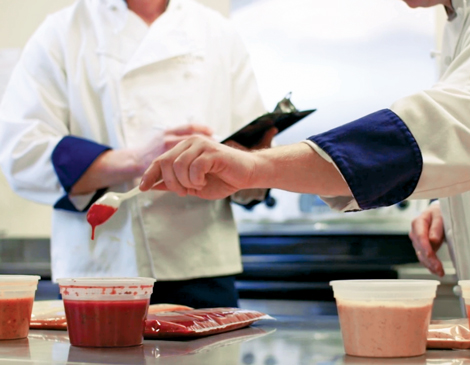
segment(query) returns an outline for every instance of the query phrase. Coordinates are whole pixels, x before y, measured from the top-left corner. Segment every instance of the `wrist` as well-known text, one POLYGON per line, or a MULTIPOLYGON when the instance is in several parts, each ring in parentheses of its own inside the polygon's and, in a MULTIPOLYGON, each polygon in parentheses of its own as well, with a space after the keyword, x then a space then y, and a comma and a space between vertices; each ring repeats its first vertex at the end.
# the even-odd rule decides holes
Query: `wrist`
POLYGON ((266 188, 271 187, 274 177, 273 173, 274 171, 273 166, 275 165, 272 159, 272 149, 265 149, 261 150, 255 151, 251 153, 253 161, 253 167, 251 176, 248 184, 247 189, 256 188, 266 188))
POLYGON ((99 162, 102 167, 102 171, 108 174, 118 180, 123 181, 130 180, 141 176, 145 170, 145 169, 138 155, 131 149, 119 149, 117 150, 111 150, 104 154, 99 162))

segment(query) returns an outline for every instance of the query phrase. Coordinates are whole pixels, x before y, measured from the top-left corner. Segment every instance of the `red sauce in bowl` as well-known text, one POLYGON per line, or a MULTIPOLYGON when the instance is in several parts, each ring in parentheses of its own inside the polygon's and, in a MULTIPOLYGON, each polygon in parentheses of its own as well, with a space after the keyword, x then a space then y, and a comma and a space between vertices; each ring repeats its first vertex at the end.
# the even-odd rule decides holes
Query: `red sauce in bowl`
POLYGON ((0 340, 4 340, 24 338, 28 336, 32 309, 34 298, 30 297, 28 298, 22 298, 0 299, 0 340))
POLYGON ((143 338, 143 332, 149 303, 149 299, 141 300, 115 301, 94 301, 68 300, 64 299, 64 303, 68 330, 71 344, 75 346, 92 347, 123 347, 134 346, 142 344, 143 338))
POLYGON ((96 226, 100 225, 107 221, 118 209, 109 205, 97 204, 92 205, 87 214, 87 222, 91 225, 92 229, 92 234, 91 239, 94 240, 96 226))

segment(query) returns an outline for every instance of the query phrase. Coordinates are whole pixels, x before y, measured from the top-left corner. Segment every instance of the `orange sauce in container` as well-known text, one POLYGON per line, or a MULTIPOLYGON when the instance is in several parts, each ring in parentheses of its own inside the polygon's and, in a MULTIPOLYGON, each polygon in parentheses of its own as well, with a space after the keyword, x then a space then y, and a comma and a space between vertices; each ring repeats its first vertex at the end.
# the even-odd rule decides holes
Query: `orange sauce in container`
POLYGON ((28 336, 29 331, 29 327, 34 297, 27 298, 18 298, 0 299, 0 340, 6 340, 24 338, 28 336))

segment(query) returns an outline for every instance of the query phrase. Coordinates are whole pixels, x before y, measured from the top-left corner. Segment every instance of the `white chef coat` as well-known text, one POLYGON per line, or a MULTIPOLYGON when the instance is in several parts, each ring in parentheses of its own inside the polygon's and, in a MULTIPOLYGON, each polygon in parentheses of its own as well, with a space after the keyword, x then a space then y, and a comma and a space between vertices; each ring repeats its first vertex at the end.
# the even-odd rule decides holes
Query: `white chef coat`
MULTIPOLYGON (((457 275, 460 280, 470 280, 470 193, 469 191, 444 198, 439 199, 444 221, 445 236, 448 244, 457 275)), ((464 68, 460 69, 465 63, 464 61, 466 57, 467 70, 470 70, 470 32, 470 3, 466 1, 454 1, 454 6, 457 13, 457 17, 446 25, 443 41, 443 47, 440 60, 441 66, 441 74, 451 76, 448 74, 457 73, 462 78, 461 83, 470 80, 470 73, 464 74, 464 68)), ((467 82, 465 90, 468 92, 469 87, 467 82)))
MULTIPOLYGON (((53 278, 92 276, 150 276, 162 280, 179 280, 239 273, 242 269, 237 232, 228 200, 208 201, 193 197, 181 198, 169 192, 149 192, 124 203, 110 220, 97 228, 95 242, 90 239, 90 230, 84 211, 102 192, 71 198, 67 192, 98 155, 107 149, 134 148, 142 146, 163 129, 193 122, 210 126, 218 136, 225 136, 265 112, 245 48, 229 22, 217 13, 191 0, 172 0, 167 10, 149 27, 120 0, 79 0, 74 5, 48 17, 29 41, 11 78, 0 107, 0 162, 4 173, 13 189, 22 196, 40 203, 54 205, 52 224, 51 253, 53 278)), ((133 186, 133 181, 123 185, 108 187, 112 191, 125 191, 133 186)))

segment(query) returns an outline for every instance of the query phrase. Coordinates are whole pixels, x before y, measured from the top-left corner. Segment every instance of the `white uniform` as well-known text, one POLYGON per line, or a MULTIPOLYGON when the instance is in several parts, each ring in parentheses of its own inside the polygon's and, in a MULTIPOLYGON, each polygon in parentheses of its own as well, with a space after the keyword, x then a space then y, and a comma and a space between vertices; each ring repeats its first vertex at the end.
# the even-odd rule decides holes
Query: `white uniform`
MULTIPOLYGON (((90 203, 94 194, 74 198, 68 197, 66 185, 77 180, 96 156, 108 147, 115 149, 142 147, 159 130, 192 122, 210 126, 218 136, 226 136, 244 124, 265 112, 245 48, 227 20, 218 14, 190 0, 172 0, 167 10, 149 27, 120 0, 79 0, 74 5, 48 17, 29 41, 11 78, 0 107, 0 160, 3 171, 13 189, 23 197, 45 204, 54 205, 51 244, 53 277, 96 276, 150 276, 162 280, 181 280, 238 273, 242 269, 237 232, 228 200, 208 201, 192 197, 180 198, 173 193, 149 192, 125 203, 107 223, 98 227, 95 242, 90 239, 90 229, 83 211, 90 203), (84 139, 68 141, 67 135, 84 139)), ((127 191, 133 183, 108 187, 112 191, 127 191)))
POLYGON ((310 137, 306 142, 324 158, 336 166, 351 189, 351 196, 323 198, 333 208, 346 211, 374 208, 393 204, 405 199, 420 199, 439 198, 444 216, 446 238, 449 243, 459 279, 470 279, 470 0, 451 0, 454 13, 450 12, 444 35, 441 59, 441 78, 432 88, 401 99, 394 103, 391 108, 379 111, 323 134, 310 137))
MULTIPOLYGON (((458 278, 462 280, 470 280, 470 192, 465 192, 446 198, 439 199, 444 219, 445 236, 448 243, 458 278)), ((441 71, 444 75, 455 74, 453 77, 460 81, 464 87, 465 92, 469 94, 470 69, 470 2, 466 1, 454 1, 454 6, 458 15, 454 21, 447 23, 443 40, 443 47, 441 55, 441 71), (466 74, 465 70, 469 70, 466 74)), ((470 103, 470 98, 467 94, 467 103, 470 103)), ((467 121, 467 126, 470 125, 467 121)))

